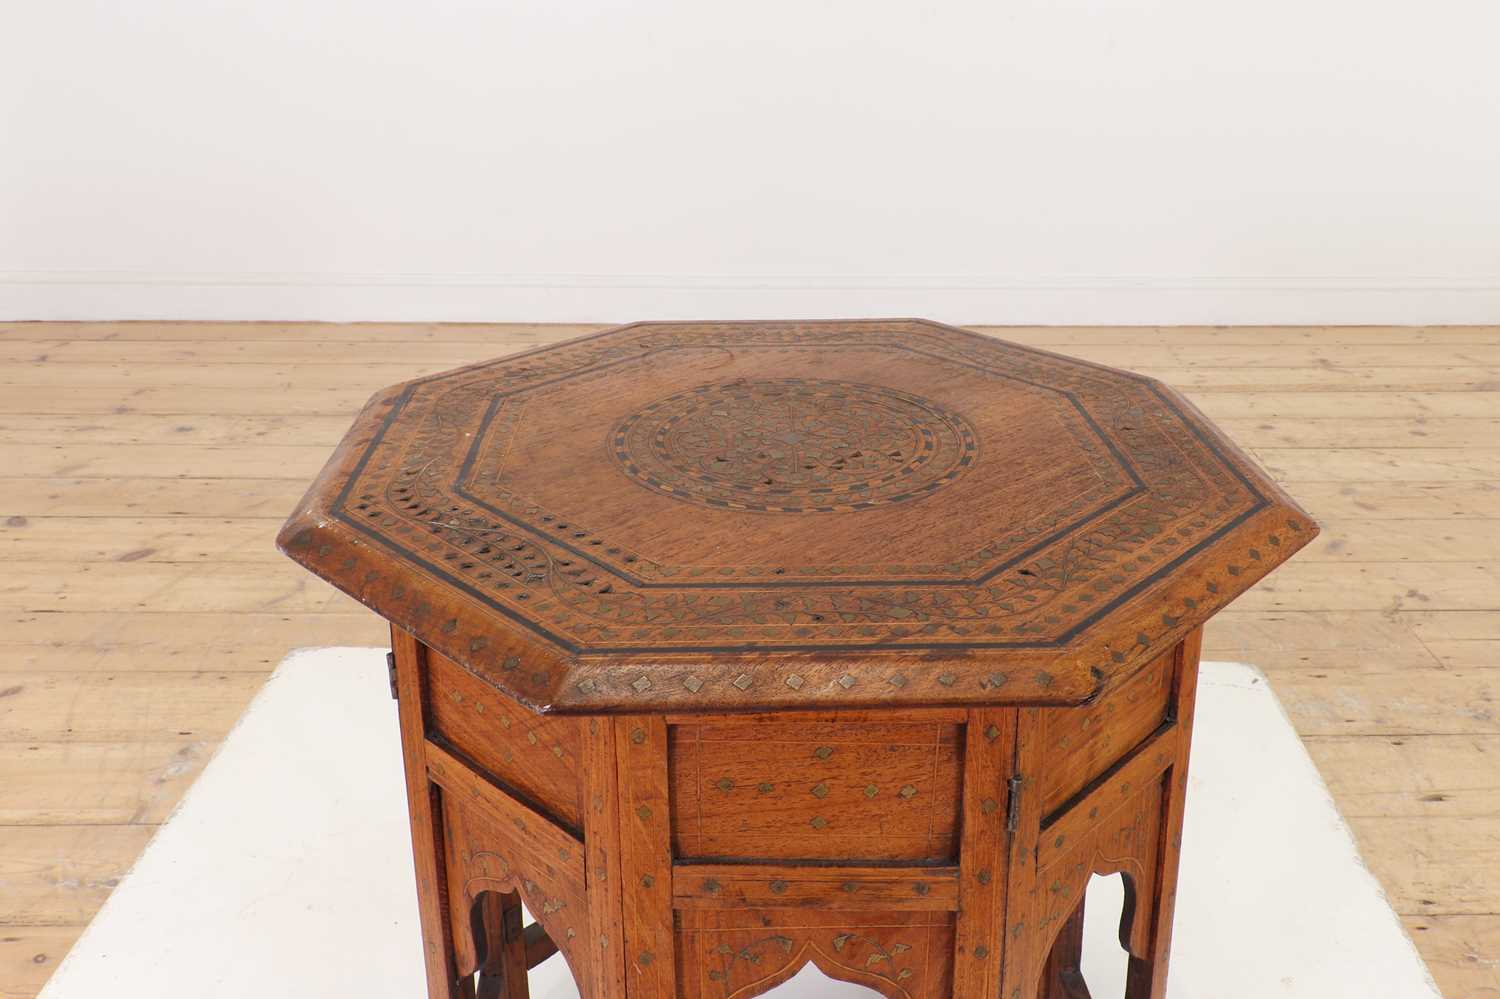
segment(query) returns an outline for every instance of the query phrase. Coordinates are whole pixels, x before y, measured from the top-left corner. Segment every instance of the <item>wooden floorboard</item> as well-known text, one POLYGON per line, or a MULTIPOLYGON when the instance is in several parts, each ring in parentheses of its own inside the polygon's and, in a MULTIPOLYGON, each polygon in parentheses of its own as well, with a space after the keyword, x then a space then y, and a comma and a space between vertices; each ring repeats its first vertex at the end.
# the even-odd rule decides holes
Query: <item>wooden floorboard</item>
MULTIPOLYGON (((30 999, 198 771, 273 666, 294 646, 381 643, 384 631, 372 615, 276 555, 271 537, 360 406, 381 385, 591 332, 596 326, 440 324, 0 323, 0 768, 0 999, 30 999)), ((1404 922, 1449 997, 1500 996, 1500 327, 994 328, 992 335, 1138 370, 1176 385, 1279 477, 1325 528, 1313 546, 1215 620, 1207 631, 1204 656, 1256 662, 1265 670, 1404 922)))

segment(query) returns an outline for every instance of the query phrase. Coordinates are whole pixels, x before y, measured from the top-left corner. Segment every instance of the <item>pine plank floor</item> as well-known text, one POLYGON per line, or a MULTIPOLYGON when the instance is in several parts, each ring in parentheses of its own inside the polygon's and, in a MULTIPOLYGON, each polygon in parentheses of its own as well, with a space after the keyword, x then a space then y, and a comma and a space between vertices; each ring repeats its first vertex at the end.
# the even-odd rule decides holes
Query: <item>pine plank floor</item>
MULTIPOLYGON (((373 616, 274 553, 272 535, 368 394, 385 384, 590 331, 598 326, 366 324, 53 323, 0 325, 0 939, 0 998, 30 999, 201 768, 270 669, 296 645, 382 644, 385 633, 373 616)), ((1285 484, 1325 527, 1315 544, 1213 622, 1204 655, 1253 662, 1265 669, 1381 881, 1449 998, 1500 996, 1500 328, 1226 328, 1008 328, 990 333, 1158 376, 1180 387, 1285 484)))

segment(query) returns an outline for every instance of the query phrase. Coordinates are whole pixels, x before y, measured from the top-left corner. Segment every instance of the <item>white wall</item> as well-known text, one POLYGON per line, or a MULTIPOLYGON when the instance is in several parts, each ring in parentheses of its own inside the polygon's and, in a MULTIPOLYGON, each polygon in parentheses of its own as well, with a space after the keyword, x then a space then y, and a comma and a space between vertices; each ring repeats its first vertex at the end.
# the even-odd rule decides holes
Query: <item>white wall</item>
POLYGON ((917 314, 968 322, 1500 322, 1500 7, 1491 0, 943 0, 437 2, 12 0, 0 13, 0 318, 624 320, 638 317, 917 314))

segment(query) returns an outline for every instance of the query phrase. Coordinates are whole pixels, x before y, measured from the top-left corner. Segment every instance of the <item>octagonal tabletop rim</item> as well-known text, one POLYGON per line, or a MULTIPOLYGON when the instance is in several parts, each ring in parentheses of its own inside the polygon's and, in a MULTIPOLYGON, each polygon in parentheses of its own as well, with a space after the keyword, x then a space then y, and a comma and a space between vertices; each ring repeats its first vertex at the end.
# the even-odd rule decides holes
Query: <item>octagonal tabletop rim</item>
POLYGON ((828 321, 635 323, 398 384, 374 395, 277 538, 286 555, 537 712, 718 711, 1084 703, 1161 654, 1316 536, 1317 526, 1277 485, 1176 391, 1151 378, 922 319, 828 321))

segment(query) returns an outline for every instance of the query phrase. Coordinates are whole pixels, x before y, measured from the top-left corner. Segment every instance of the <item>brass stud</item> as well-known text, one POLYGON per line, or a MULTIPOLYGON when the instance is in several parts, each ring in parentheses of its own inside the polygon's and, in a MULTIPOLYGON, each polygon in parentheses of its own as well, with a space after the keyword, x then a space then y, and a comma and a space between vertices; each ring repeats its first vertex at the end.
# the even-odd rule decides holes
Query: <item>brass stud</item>
POLYGON ((874 798, 879 792, 877 785, 869 784, 864 789, 864 793, 867 798, 874 798))
POLYGON ((857 882, 849 881, 851 882, 845 882, 841 887, 844 892, 852 894, 858 891, 860 886, 857 882))
POLYGON ((733 685, 742 691, 746 690, 753 683, 753 678, 747 673, 741 675, 733 681, 733 685))
POLYGON ((951 687, 956 681, 956 676, 951 673, 944 673, 937 678, 938 682, 945 687, 951 687))
POLYGON ((829 789, 826 783, 820 783, 811 789, 811 794, 820 800, 826 797, 829 793, 829 789))
POLYGON ((644 967, 652 964, 654 960, 654 954, 648 950, 640 954, 638 961, 640 965, 644 967))
POLYGON ((653 875, 647 874, 642 876, 641 881, 642 886, 648 889, 654 887, 655 881, 653 875))
POLYGON ((888 682, 899 689, 904 687, 908 681, 902 674, 894 674, 889 678, 888 682))
POLYGON ((634 680, 631 685, 634 690, 638 693, 643 693, 650 689, 651 685, 649 678, 643 675, 634 680))
POLYGON ((975 957, 982 960, 987 958, 989 954, 988 948, 983 945, 979 945, 974 948, 973 952, 975 957))
POLYGON ((636 813, 641 820, 649 820, 653 814, 651 809, 648 806, 642 805, 637 808, 636 813))
POLYGON ((721 884, 714 879, 709 878, 703 882, 703 889, 710 894, 716 894, 720 892, 722 888, 721 884))
POLYGON ((914 892, 919 896, 925 896, 929 894, 930 888, 928 884, 924 882, 918 882, 913 885, 914 892))
POLYGON ((981 812, 986 815, 993 814, 998 808, 998 804, 996 800, 992 798, 986 798, 981 803, 981 812))
POLYGON ((803 686, 804 682, 803 678, 796 674, 791 674, 786 678, 785 682, 788 687, 794 690, 798 690, 803 686))
POLYGON ((702 681, 695 676, 690 675, 683 678, 683 685, 689 692, 694 693, 698 692, 702 685, 702 681))
POLYGON ((918 792, 915 786, 908 784, 901 788, 898 794, 902 799, 909 800, 917 795, 918 792))
POLYGON ((839 678, 836 682, 845 689, 847 690, 853 687, 856 682, 855 678, 848 674, 845 674, 839 678))
POLYGON ((639 745, 644 744, 646 737, 644 729, 640 727, 637 727, 632 730, 630 737, 633 744, 639 745))
POLYGON ((771 794, 774 790, 774 785, 769 782, 762 782, 757 786, 757 790, 762 794, 771 794))
POLYGON ((996 740, 1001 733, 997 726, 992 723, 984 730, 984 734, 988 740, 992 742, 996 740))
POLYGON ((769 883, 769 888, 772 893, 779 895, 784 893, 788 887, 788 883, 784 880, 774 880, 769 883))
POLYGON ((815 829, 821 830, 827 827, 828 823, 826 819, 822 816, 816 816, 810 821, 810 825, 815 829))
POLYGON ((833 754, 834 751, 831 747, 823 746, 814 750, 814 756, 818 759, 824 761, 828 760, 833 754))
POLYGON ((733 789, 735 785, 733 780, 727 777, 722 777, 716 782, 715 786, 722 791, 727 792, 733 789))

